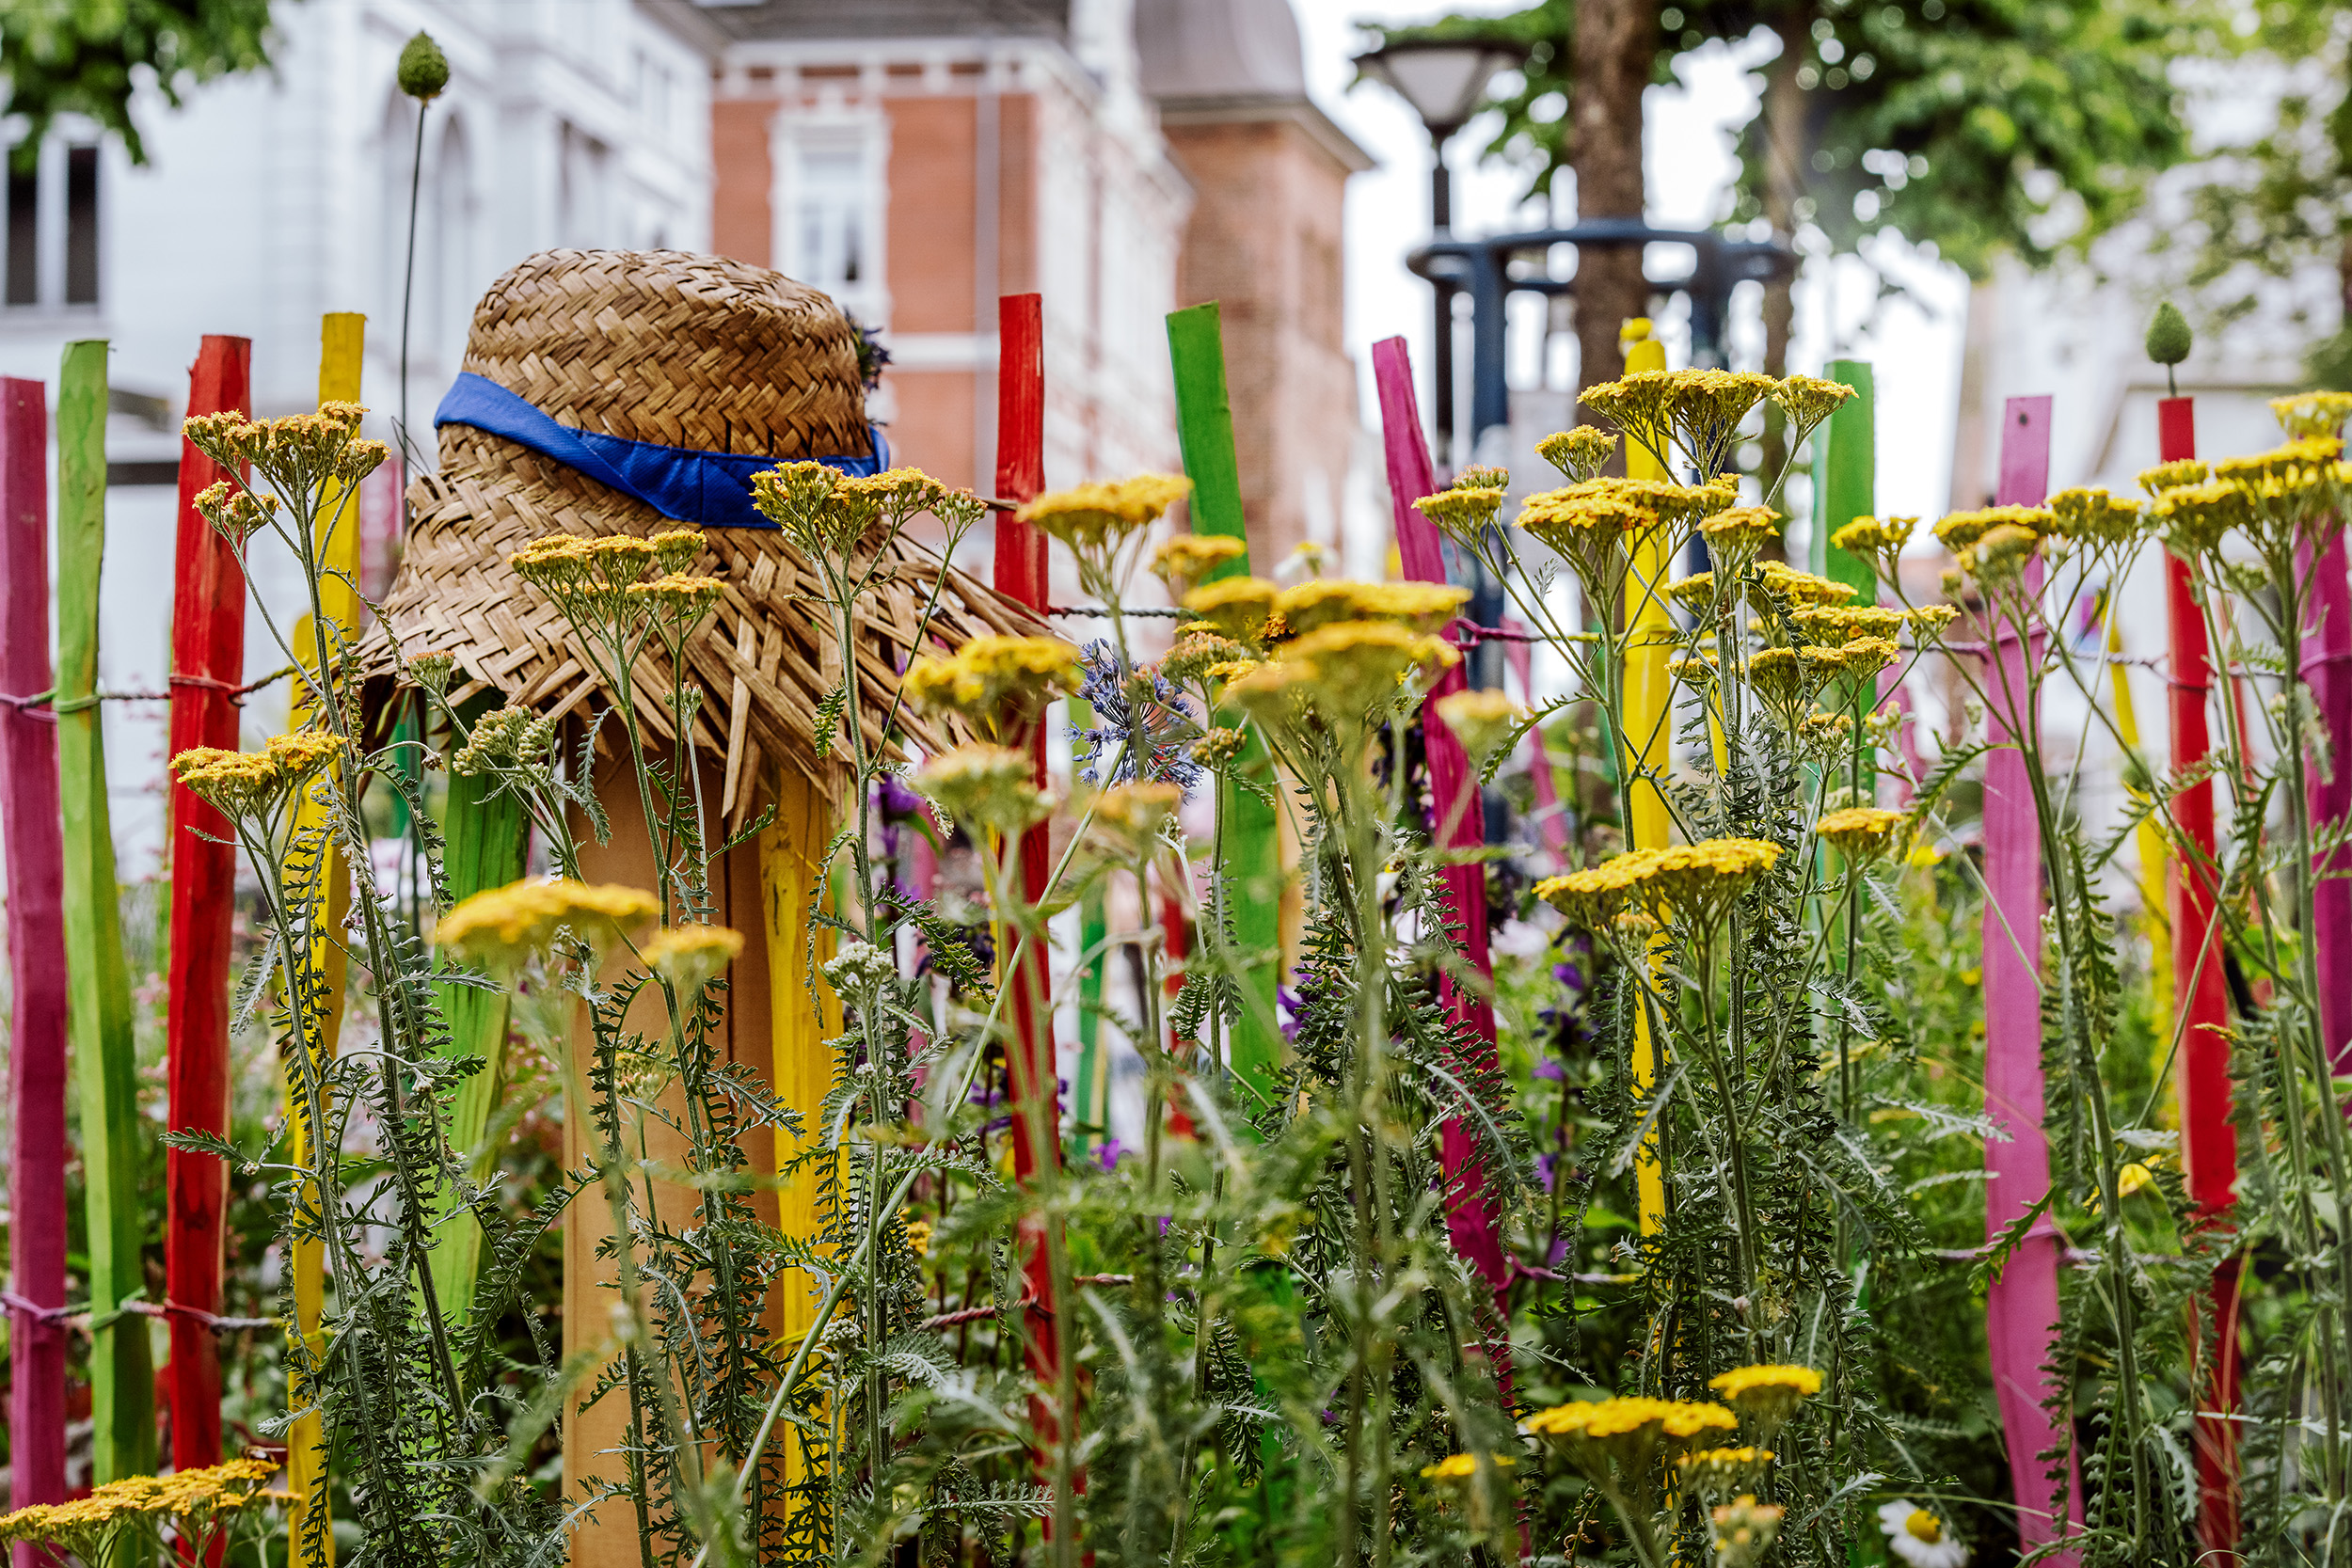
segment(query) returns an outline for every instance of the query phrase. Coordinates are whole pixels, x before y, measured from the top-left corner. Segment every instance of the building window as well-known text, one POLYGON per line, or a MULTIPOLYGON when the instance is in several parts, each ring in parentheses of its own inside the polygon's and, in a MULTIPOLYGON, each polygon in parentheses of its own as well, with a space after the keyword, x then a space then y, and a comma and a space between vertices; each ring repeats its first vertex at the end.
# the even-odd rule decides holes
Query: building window
POLYGON ((8 307, 93 306, 99 303, 101 279, 100 149, 94 145, 58 146, 44 146, 33 167, 20 167, 11 160, 7 170, 5 277, 0 295, 8 307))
POLYGON ((879 320, 885 310, 882 192, 883 182, 881 126, 872 124, 787 124, 777 166, 783 187, 776 207, 779 233, 776 250, 788 276, 829 293, 847 309, 866 319, 879 320))

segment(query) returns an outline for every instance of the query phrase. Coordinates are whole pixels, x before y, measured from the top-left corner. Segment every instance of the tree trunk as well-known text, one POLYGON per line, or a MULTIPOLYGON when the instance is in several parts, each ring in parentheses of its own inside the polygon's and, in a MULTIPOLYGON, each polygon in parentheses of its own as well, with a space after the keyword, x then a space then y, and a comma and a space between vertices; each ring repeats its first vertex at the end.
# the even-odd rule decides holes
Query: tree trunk
MULTIPOLYGON (((1643 96, 1648 83, 1658 42, 1656 7, 1647 0, 1581 0, 1576 16, 1576 89, 1573 95, 1573 159, 1579 220, 1645 215, 1643 96)), ((1580 388, 1616 379, 1624 368, 1619 338, 1625 319, 1648 315, 1648 294, 1640 245, 1583 248, 1578 259, 1576 303, 1580 388)))

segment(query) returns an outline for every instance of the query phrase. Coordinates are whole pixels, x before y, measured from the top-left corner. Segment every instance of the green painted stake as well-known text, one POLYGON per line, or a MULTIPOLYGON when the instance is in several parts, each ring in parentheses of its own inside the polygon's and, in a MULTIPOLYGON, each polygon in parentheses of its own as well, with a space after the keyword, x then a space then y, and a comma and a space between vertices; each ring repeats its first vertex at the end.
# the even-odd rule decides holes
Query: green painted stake
MULTIPOLYGON (((1223 796, 1225 855, 1214 872, 1224 889, 1238 951, 1264 957, 1246 969, 1240 980, 1247 999, 1232 1032, 1229 1062, 1235 1075, 1261 1095, 1271 1097, 1282 1045, 1276 1021, 1283 875, 1275 808, 1251 790, 1228 784, 1223 796)), ((1186 473, 1194 483, 1189 512, 1193 531, 1247 540, 1217 305, 1211 302, 1172 312, 1167 317, 1177 404, 1179 437, 1186 473)), ((1238 767, 1270 794, 1279 786, 1263 741, 1253 726, 1238 767)), ((1210 575, 1214 578, 1248 574, 1247 550, 1210 575)))
POLYGON ((97 695, 101 563, 104 546, 108 343, 80 340, 65 348, 58 405, 57 657, 55 701, 65 865, 63 901, 69 1004, 68 1033, 80 1104, 92 1345, 90 1362, 95 1481, 101 1483, 153 1471, 156 1437, 149 1319, 119 1308, 146 1289, 140 1245, 149 1194, 141 1183, 144 1156, 155 1132, 141 1125, 129 981, 123 953, 101 721, 97 695))
MULTIPOLYGON (((1080 904, 1080 953, 1088 956, 1079 976, 1080 995, 1078 1021, 1080 1050, 1076 1070, 1073 1106, 1076 1143, 1082 1148, 1092 1148, 1107 1136, 1107 1076, 1104 1072, 1101 1038, 1106 956, 1102 946, 1108 930, 1106 905, 1099 879, 1089 883, 1080 904)), ((1094 725, 1092 705, 1081 697, 1069 697, 1069 722, 1073 730, 1094 725)))
POLYGON ((1856 518, 1875 512, 1874 394, 1871 364, 1863 360, 1832 360, 1824 370, 1824 379, 1852 387, 1858 394, 1839 407, 1814 436, 1812 571, 1857 589, 1856 603, 1875 604, 1878 581, 1870 560, 1830 546, 1829 536, 1856 518))
MULTIPOLYGON (((449 1116, 449 1143, 479 1181, 493 1163, 494 1150, 483 1147, 491 1113, 502 1086, 503 1053, 509 1028, 509 996, 470 987, 447 985, 437 988, 449 1031, 447 1053, 452 1057, 481 1056, 486 1066, 459 1084, 449 1116)), ((521 805, 511 793, 491 794, 494 780, 453 774, 448 779, 444 866, 454 899, 506 885, 523 877, 527 823, 521 805)), ((431 1262, 436 1296, 455 1327, 470 1321, 484 1232, 471 1218, 461 1218, 444 1228, 431 1262)))

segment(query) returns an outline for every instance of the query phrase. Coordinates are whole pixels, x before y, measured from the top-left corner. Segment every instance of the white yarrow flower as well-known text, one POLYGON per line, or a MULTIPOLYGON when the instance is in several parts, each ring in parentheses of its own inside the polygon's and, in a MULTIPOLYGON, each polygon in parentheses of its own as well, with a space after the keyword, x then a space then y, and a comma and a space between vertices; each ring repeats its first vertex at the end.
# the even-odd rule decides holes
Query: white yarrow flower
POLYGON ((1941 1516, 1904 1498, 1883 1504, 1877 1513, 1881 1528, 1886 1536, 1890 1552, 1912 1568, 1963 1568, 1971 1557, 1966 1545, 1951 1536, 1941 1516))

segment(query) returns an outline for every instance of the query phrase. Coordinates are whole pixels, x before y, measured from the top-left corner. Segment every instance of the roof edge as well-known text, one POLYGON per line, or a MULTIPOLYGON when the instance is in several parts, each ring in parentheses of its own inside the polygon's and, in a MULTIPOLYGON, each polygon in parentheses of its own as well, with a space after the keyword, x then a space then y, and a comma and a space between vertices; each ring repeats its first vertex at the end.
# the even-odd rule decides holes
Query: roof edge
POLYGON ((1163 127, 1263 123, 1289 123, 1296 125, 1350 173, 1365 173, 1378 166, 1378 162, 1310 99, 1303 96, 1263 94, 1231 94, 1162 98, 1156 102, 1163 127))

